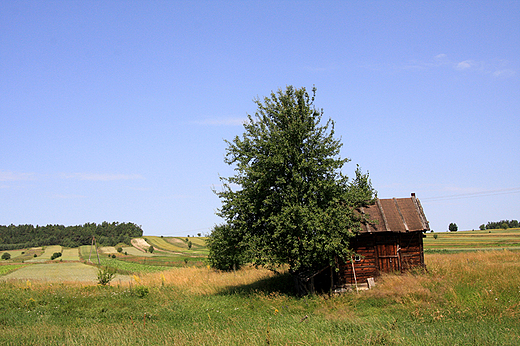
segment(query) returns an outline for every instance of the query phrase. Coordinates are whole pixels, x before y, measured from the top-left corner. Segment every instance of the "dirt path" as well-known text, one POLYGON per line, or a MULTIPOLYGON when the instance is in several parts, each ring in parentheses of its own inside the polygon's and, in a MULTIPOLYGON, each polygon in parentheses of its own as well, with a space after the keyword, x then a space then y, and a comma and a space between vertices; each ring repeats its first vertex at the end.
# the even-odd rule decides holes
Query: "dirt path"
POLYGON ((131 240, 131 244, 136 248, 146 253, 150 246, 150 244, 146 242, 147 241, 141 238, 135 238, 131 240))

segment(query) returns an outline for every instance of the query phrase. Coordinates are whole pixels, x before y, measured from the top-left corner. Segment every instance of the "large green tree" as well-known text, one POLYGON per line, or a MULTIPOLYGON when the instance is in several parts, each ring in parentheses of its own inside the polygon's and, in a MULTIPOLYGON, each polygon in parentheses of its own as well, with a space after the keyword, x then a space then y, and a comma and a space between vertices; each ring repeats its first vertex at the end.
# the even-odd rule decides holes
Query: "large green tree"
MULTIPOLYGON (((249 114, 243 135, 227 142, 225 162, 235 167, 236 174, 230 177, 220 177, 224 188, 216 193, 223 203, 217 214, 225 219, 229 226, 219 228, 215 238, 219 239, 219 244, 238 249, 247 248, 248 260, 256 265, 262 265, 273 269, 287 263, 292 273, 315 272, 329 265, 334 265, 337 257, 346 258, 350 256, 349 240, 360 227, 361 217, 356 209, 372 202, 374 194, 368 175, 357 169, 355 178, 351 181, 342 172, 342 168, 350 159, 340 157, 341 141, 334 137, 334 122, 330 119, 321 125, 323 111, 314 107, 315 87, 310 96, 305 88, 296 89, 290 86, 283 90, 278 90, 262 100, 255 100, 258 109, 254 117, 249 114)), ((218 260, 217 248, 210 246, 210 258, 218 260)))

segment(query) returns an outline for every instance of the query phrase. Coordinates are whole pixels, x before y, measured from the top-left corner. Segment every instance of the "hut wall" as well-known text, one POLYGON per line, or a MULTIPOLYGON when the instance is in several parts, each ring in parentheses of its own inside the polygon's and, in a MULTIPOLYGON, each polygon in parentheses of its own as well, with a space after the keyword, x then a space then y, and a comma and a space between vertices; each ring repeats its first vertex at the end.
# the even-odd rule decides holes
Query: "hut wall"
POLYGON ((360 258, 353 261, 354 269, 351 261, 339 261, 338 265, 339 271, 335 274, 334 283, 335 286, 354 285, 357 279, 358 284, 366 283, 368 278, 372 278, 378 276, 384 272, 405 271, 418 266, 424 266, 423 243, 423 235, 421 231, 416 232, 400 233, 387 232, 375 233, 364 233, 360 234, 351 241, 351 247, 360 258))
POLYGON ((412 232, 408 233, 400 233, 400 248, 401 271, 405 271, 410 269, 414 267, 424 267, 423 239, 423 235, 422 232, 412 232))
POLYGON ((359 255, 359 259, 357 260, 353 257, 353 263, 350 261, 339 261, 338 265, 339 271, 334 280, 334 285, 339 286, 354 284, 357 280, 358 283, 366 283, 368 278, 378 276, 377 256, 375 244, 375 238, 369 234, 361 234, 351 240, 351 246, 355 253, 359 255))

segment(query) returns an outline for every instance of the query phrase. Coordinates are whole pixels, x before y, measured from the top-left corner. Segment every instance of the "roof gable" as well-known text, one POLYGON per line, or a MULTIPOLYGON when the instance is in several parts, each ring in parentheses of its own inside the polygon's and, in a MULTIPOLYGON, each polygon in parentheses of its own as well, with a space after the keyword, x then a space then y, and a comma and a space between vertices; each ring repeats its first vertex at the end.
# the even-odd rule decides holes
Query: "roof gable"
POLYGON ((360 209, 361 213, 367 214, 369 220, 374 222, 362 224, 362 233, 366 232, 370 233, 375 232, 404 232, 425 231, 429 230, 429 224, 424 214, 421 204, 412 192, 412 196, 408 198, 376 199, 375 203, 366 207, 360 209))

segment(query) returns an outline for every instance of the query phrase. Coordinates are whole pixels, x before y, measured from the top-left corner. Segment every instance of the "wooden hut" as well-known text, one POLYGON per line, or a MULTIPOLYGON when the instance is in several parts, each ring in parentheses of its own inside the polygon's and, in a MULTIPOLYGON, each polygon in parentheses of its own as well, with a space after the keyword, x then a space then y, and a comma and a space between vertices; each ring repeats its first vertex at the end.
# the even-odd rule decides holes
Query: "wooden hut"
POLYGON ((350 261, 338 263, 339 272, 334 273, 333 286, 339 288, 354 285, 366 285, 383 272, 402 272, 415 267, 424 267, 423 239, 424 233, 429 230, 429 224, 426 218, 421 205, 413 192, 410 198, 377 199, 374 204, 361 209, 360 212, 366 214, 371 222, 362 225, 362 230, 351 241, 351 247, 357 255, 350 261))

